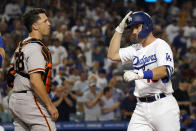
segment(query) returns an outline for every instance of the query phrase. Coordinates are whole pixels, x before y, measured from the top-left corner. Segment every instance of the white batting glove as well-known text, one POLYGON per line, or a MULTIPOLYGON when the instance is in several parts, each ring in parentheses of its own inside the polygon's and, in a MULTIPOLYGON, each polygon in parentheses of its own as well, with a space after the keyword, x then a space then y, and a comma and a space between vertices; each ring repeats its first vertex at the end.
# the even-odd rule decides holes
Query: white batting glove
POLYGON ((123 76, 125 81, 129 82, 135 80, 143 79, 144 75, 142 70, 137 71, 129 70, 127 72, 126 70, 123 76))
POLYGON ((124 29, 127 25, 126 26, 126 21, 131 13, 133 12, 131 11, 128 13, 127 14, 123 19, 116 29, 115 30, 120 33, 123 33, 124 29))

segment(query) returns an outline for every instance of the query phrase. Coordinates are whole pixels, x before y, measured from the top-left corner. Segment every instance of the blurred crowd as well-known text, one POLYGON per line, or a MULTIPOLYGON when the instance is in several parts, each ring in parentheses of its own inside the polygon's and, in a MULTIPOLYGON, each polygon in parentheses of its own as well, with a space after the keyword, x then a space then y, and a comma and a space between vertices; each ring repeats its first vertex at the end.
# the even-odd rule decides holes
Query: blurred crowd
MULTIPOLYGON (((123 70, 132 68, 131 64, 124 65, 111 61, 106 57, 109 43, 116 27, 124 16, 129 10, 136 11, 145 11, 151 15, 154 24, 154 28, 153 32, 155 36, 163 39, 169 43, 173 51, 175 63, 175 71, 172 79, 175 92, 174 95, 179 103, 182 115, 189 116, 185 118, 196 119, 196 39, 196 1, 188 0, 174 0, 170 4, 160 0, 155 3, 145 3, 144 0, 66 0, 5 0, 1 2, 0 15, 0 31, 2 35, 6 54, 6 61, 3 67, 0 71, 0 112, 0 117, 2 122, 12 121, 12 117, 10 116, 7 103, 12 89, 6 86, 6 74, 9 63, 15 49, 16 49, 18 42, 26 37, 28 33, 24 27, 21 16, 26 11, 36 7, 45 8, 51 23, 51 32, 49 36, 45 37, 43 41, 51 51, 53 63, 53 76, 50 97, 59 111, 59 117, 58 121, 110 121, 129 120, 135 107, 136 101, 135 97, 133 96, 134 82, 130 83, 125 83, 122 78, 123 70)), ((123 38, 122 47, 129 44, 126 39, 126 32, 123 38)))

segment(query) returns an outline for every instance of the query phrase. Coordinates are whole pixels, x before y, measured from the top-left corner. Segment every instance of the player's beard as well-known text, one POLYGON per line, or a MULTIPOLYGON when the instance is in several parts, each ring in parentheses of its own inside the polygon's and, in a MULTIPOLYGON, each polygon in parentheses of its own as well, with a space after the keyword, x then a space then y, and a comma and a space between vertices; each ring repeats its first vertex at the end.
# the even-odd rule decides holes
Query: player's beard
POLYGON ((48 36, 50 33, 50 28, 51 30, 50 26, 44 26, 46 27, 42 27, 41 31, 43 36, 48 36))
POLYGON ((50 33, 50 27, 48 27, 45 32, 45 35, 49 35, 50 33))
POLYGON ((137 35, 136 34, 128 33, 126 35, 126 39, 127 43, 129 43, 134 44, 139 43, 139 39, 137 35))

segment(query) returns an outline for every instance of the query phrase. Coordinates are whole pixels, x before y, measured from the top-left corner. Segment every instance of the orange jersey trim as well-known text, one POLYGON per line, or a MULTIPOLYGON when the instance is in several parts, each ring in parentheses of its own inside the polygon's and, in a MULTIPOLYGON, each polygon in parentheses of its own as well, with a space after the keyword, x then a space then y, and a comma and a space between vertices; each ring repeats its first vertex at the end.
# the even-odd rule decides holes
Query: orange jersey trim
POLYGON ((51 131, 51 129, 48 121, 46 117, 42 111, 39 105, 38 104, 36 97, 34 95, 34 100, 37 107, 44 118, 49 129, 49 131, 51 131))
POLYGON ((30 73, 37 71, 41 71, 40 70, 45 72, 45 69, 43 68, 35 68, 37 69, 33 69, 27 72, 30 73))

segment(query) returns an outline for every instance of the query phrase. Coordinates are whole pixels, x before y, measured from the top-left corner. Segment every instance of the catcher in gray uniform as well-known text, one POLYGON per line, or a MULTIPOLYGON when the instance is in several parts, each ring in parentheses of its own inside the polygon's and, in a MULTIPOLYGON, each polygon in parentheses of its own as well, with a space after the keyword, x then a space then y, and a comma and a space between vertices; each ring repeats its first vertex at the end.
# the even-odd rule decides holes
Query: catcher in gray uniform
POLYGON ((29 32, 29 36, 18 44, 18 47, 15 52, 11 61, 11 67, 8 74, 10 76, 11 74, 13 79, 14 77, 13 92, 10 98, 9 103, 9 107, 14 118, 14 126, 15 126, 14 130, 17 131, 55 131, 56 129, 54 120, 57 120, 59 114, 55 106, 53 105, 48 96, 50 86, 52 65, 51 61, 51 56, 50 52, 43 42, 41 41, 43 36, 48 35, 50 31, 50 23, 46 14, 45 10, 40 8, 35 8, 25 13, 23 17, 24 23, 29 32))

